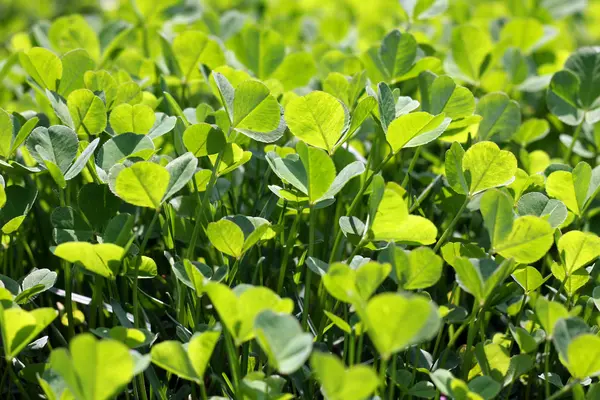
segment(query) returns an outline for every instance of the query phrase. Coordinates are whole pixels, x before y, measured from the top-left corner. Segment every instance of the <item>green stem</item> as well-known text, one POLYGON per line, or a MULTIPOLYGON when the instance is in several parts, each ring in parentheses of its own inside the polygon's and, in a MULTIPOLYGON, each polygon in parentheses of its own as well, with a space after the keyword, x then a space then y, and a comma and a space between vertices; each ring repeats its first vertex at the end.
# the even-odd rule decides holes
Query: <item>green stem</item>
POLYGON ((235 259, 234 263, 232 266, 230 271, 229 272, 230 277, 229 280, 229 284, 232 288, 233 287, 233 283, 237 274, 238 268, 239 270, 239 265, 243 256, 240 257, 235 259))
POLYGON ((349 346, 348 350, 349 354, 348 359, 349 357, 348 363, 349 367, 354 365, 355 355, 355 345, 356 339, 355 334, 356 333, 352 332, 349 335, 349 346))
POLYGON ((572 140, 563 159, 563 161, 567 164, 569 164, 570 157, 575 144, 577 141, 580 135, 585 119, 582 120, 582 121, 577 127, 572 137, 572 140))
MULTIPOLYGON (((562 280, 560 285, 558 289, 555 293, 552 298, 552 301, 554 301, 560 294, 565 286, 569 277, 565 272, 565 278, 562 280)), ((568 308, 568 303, 567 306, 568 308)))
POLYGON ((409 210, 409 213, 411 213, 418 209, 423 201, 428 196, 435 186, 441 179, 443 175, 438 175, 423 191, 416 200, 411 206, 409 210))
POLYGON ((464 355, 463 364, 461 370, 462 375, 462 379, 466 381, 467 379, 470 366, 472 350, 474 339, 478 329, 479 324, 478 322, 480 311, 479 304, 475 300, 473 307, 472 313, 475 317, 469 326, 466 349, 464 355))
POLYGON ((381 397, 383 398, 383 394, 385 393, 386 377, 386 373, 388 360, 382 358, 380 361, 380 368, 379 372, 380 388, 381 397))
POLYGON ((227 330, 225 333, 225 340, 226 350, 232 376, 232 382, 233 386, 234 398, 236 398, 239 394, 239 370, 238 372, 239 365, 239 361, 236 353, 231 334, 227 330))
POLYGON ((194 229, 193 229, 187 253, 187 259, 193 260, 196 245, 202 224, 201 219, 204 210, 204 206, 210 199, 210 194, 212 191, 218 177, 218 172, 226 147, 225 145, 222 150, 219 152, 212 171, 209 181, 201 201, 197 206, 194 229))
POLYGON ((8 360, 8 363, 7 367, 12 380, 17 387, 19 391, 22 395, 24 399, 29 400, 30 400, 30 397, 25 390, 14 370, 14 367, 11 360, 8 360))
POLYGON ((284 253, 281 264, 280 268, 280 272, 278 281, 277 292, 280 296, 282 294, 283 286, 285 278, 287 268, 288 260, 292 252, 295 240, 299 222, 301 218, 302 214, 302 209, 299 209, 291 227, 290 232, 285 245, 284 253))
POLYGON ((402 182, 401 185, 405 189, 410 179, 410 175, 414 169, 418 160, 421 151, 421 147, 419 145, 416 150, 412 158, 405 176, 404 177, 402 182))
POLYGON ((396 373, 397 365, 396 365, 398 357, 394 356, 393 356, 392 360, 390 385, 389 386, 389 400, 394 400, 395 385, 396 373))
POLYGON ((94 287, 91 306, 90 311, 89 325, 92 329, 97 327, 96 323, 97 318, 102 309, 102 303, 103 297, 102 295, 104 283, 103 278, 99 276, 94 276, 94 287))
MULTIPOLYGON (((141 263, 141 259, 145 250, 154 226, 159 219, 161 210, 157 209, 147 229, 144 233, 144 236, 139 250, 138 257, 135 264, 133 296, 134 326, 138 329, 140 326, 138 293, 139 281, 139 267, 141 263)), ((136 379, 136 382, 138 386, 138 395, 141 394, 142 400, 147 400, 146 388, 144 374, 139 374, 136 379)))
POLYGON ((243 377, 244 376, 248 373, 249 347, 249 342, 247 342, 242 345, 241 371, 243 377))
POLYGON ((446 241, 450 235, 451 235, 456 224, 460 218, 464 210, 467 206, 470 200, 468 195, 458 211, 448 227, 446 229, 436 244, 433 250, 436 253, 442 246, 446 241))
MULTIPOLYGON (((305 293, 304 294, 304 303, 302 319, 302 326, 305 331, 308 327, 308 316, 310 305, 311 284, 312 276, 312 272, 310 268, 306 267, 305 293)), ((308 256, 310 257, 314 255, 315 233, 316 218, 316 214, 315 210, 311 206, 309 216, 309 233, 308 256)))
POLYGON ((547 400, 554 400, 559 398, 570 391, 573 387, 579 384, 579 380, 576 379, 566 385, 560 390, 549 397, 547 397, 547 400))
POLYGON ((546 340, 544 348, 544 355, 545 359, 544 364, 544 378, 545 394, 546 398, 550 398, 550 383, 548 378, 549 376, 550 353, 550 341, 551 340, 547 339, 546 340))
POLYGON ((354 249, 350 256, 348 257, 348 261, 351 262, 354 257, 355 257, 365 244, 363 240, 361 238, 361 240, 354 249))
POLYGON ((71 274, 72 270, 71 264, 66 261, 62 260, 61 263, 64 271, 65 277, 65 307, 67 315, 68 331, 68 340, 70 340, 75 336, 74 321, 73 313, 72 294, 72 278, 71 274))
POLYGON ((201 396, 202 400, 206 400, 208 399, 206 389, 204 383, 202 383, 198 386, 200 386, 201 396))
POLYGON ((356 364, 360 364, 361 363, 362 351, 363 349, 364 333, 361 333, 361 334, 358 339, 357 349, 356 354, 356 364))
MULTIPOLYGON (((356 210, 361 201, 364 194, 366 190, 369 186, 376 174, 380 172, 381 170, 390 159, 394 157, 394 153, 390 152, 386 158, 376 167, 368 177, 362 184, 349 209, 346 215, 351 216, 356 210)), ((341 229, 337 232, 332 250, 329 261, 330 264, 334 262, 337 256, 342 239, 343 233, 341 229)))
POLYGON ((441 340, 443 336, 444 330, 445 325, 442 325, 440 328, 436 338, 432 355, 433 355, 434 359, 437 359, 438 351, 439 351, 439 347, 441 343, 441 340))
POLYGON ((160 209, 155 212, 153 217, 144 235, 139 251, 138 260, 135 261, 134 277, 133 282, 133 305, 134 323, 134 327, 138 328, 140 327, 138 294, 139 280, 138 276, 139 272, 139 266, 141 263, 141 258, 145 250, 151 233, 160 213, 160 209))

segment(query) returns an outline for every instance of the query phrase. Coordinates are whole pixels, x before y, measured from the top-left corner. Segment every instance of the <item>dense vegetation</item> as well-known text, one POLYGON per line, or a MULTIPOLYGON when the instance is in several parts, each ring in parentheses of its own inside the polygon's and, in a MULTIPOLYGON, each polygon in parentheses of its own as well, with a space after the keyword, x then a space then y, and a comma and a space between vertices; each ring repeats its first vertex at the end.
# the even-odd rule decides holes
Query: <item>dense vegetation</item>
POLYGON ((0 399, 106 400, 111 399, 333 399, 600 399, 600 263, 600 166, 600 47, 592 47, 600 37, 600 2, 580 0, 210 0, 0 1, 0 327, 1 334, 0 399))

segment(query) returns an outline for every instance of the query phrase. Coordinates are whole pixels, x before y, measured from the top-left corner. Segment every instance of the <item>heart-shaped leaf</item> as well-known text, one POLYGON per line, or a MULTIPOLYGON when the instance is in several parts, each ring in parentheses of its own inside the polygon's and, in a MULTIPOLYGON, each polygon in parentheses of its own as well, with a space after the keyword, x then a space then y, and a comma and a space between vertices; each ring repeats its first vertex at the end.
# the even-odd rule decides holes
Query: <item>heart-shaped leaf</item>
POLYGON ((543 284, 544 280, 540 272, 535 268, 530 266, 526 266, 519 269, 515 270, 512 274, 513 279, 521 286, 526 293, 531 292, 535 290, 543 284))
POLYGON ((144 104, 137 104, 133 105, 127 104, 121 104, 114 108, 111 113, 109 119, 111 128, 118 134, 126 133, 147 134, 154 125, 156 118, 155 114, 152 108, 144 104))
POLYGON ((581 84, 579 78, 572 71, 564 70, 554 74, 550 83, 546 97, 546 101, 550 111, 566 124, 573 126, 579 125, 583 120, 585 113, 581 108, 579 97, 580 86, 581 84))
POLYGON ((538 192, 531 192, 521 196, 517 204, 517 211, 519 215, 533 215, 547 219, 553 228, 557 228, 567 219, 568 213, 566 206, 561 201, 553 199, 550 199, 543 194, 538 192))
POLYGON ((167 191, 164 196, 163 201, 167 200, 188 184, 188 183, 193 177, 196 172, 198 161, 196 157, 192 153, 188 152, 176 158, 167 164, 165 168, 168 172, 170 177, 167 191))
POLYGON ((485 226, 487 230, 491 240, 492 247, 505 240, 510 233, 512 229, 514 217, 513 208, 513 201, 508 195, 498 190, 489 190, 481 196, 480 209, 482 214, 485 226))
POLYGON ((409 33, 402 33, 398 30, 393 30, 385 36, 379 47, 371 47, 364 56, 364 60, 368 70, 376 76, 390 83, 397 81, 410 71, 416 61, 417 55, 417 43, 414 37, 409 33))
POLYGON ((561 236, 557 243, 557 247, 561 257, 564 261, 567 274, 569 275, 593 261, 600 256, 600 238, 593 233, 577 231, 571 231, 561 236))
POLYGON ((325 150, 331 154, 337 143, 348 128, 349 120, 349 116, 348 112, 340 101, 333 96, 327 93, 318 91, 314 91, 305 96, 293 98, 285 107, 285 120, 291 132, 301 140, 311 145, 325 150))
POLYGON ((291 374, 300 368, 308 358, 312 350, 313 339, 311 334, 304 333, 297 319, 291 315, 285 314, 278 314, 270 310, 266 310, 257 315, 254 321, 254 329, 258 343, 266 354, 272 367, 282 374, 291 374))
POLYGON ((395 353, 404 349, 410 345, 419 343, 435 336, 440 325, 437 307, 425 298, 420 296, 413 296, 409 297, 396 293, 383 293, 372 298, 367 305, 364 312, 369 336, 382 358, 387 360, 395 353))
POLYGON ((169 189, 170 173, 166 168, 151 162, 142 161, 134 164, 121 170, 116 177, 115 188, 115 192, 120 198, 129 203, 138 206, 159 209, 166 194, 169 189))
POLYGON ((420 247, 409 252, 394 246, 394 263, 393 263, 399 286, 406 290, 414 290, 427 288, 436 284, 442 275, 443 263, 442 259, 429 248, 425 247, 420 247))
POLYGON ((15 357, 56 318, 58 312, 51 308, 39 308, 31 311, 27 311, 17 307, 5 309, 0 303, 0 325, 5 356, 9 360, 15 357))
POLYGON ((377 210, 371 228, 374 240, 393 241, 400 243, 410 243, 429 244, 434 243, 437 235, 437 228, 432 222, 422 217, 408 214, 408 208, 403 198, 404 190, 396 183, 390 182, 386 184, 382 199, 372 207, 377 210))
POLYGON ((332 400, 361 400, 369 397, 379 385, 379 381, 376 373, 370 368, 363 365, 359 365, 346 369, 344 365, 336 356, 319 352, 314 352, 311 357, 310 361, 312 369, 321 385, 321 390, 325 398, 332 400))
POLYGON ((69 94, 67 101, 67 105, 72 119, 75 132, 79 134, 96 135, 100 134, 105 129, 107 121, 105 103, 91 91, 87 89, 77 89, 69 94))
POLYGON ((234 216, 222 219, 216 222, 210 223, 207 228, 207 235, 212 244, 220 251, 236 258, 240 258, 244 253, 260 240, 273 237, 267 233, 270 225, 268 221, 257 217, 234 216))
POLYGON ((166 341, 153 345, 151 351, 152 362, 162 368, 174 374, 183 379, 194 381, 199 384, 203 383, 203 379, 205 371, 215 346, 220 336, 220 331, 208 331, 195 334, 185 346, 177 341, 166 341))
POLYGON ((262 28, 252 24, 248 24, 235 36, 229 42, 231 48, 236 55, 237 59, 250 69, 258 79, 267 79, 275 72, 277 68, 283 61, 286 54, 284 41, 279 33, 271 29, 262 28), (255 49, 250 52, 249 49, 255 49))
POLYGON ((512 138, 512 140, 518 143, 525 148, 529 144, 535 141, 542 139, 549 133, 550 129, 549 123, 546 120, 533 118, 525 121, 519 128, 516 134, 512 138))
POLYGON ((562 201, 568 209, 577 215, 581 216, 596 196, 600 187, 600 168, 597 167, 592 170, 588 163, 581 162, 576 165, 572 172, 560 170, 552 172, 548 177, 546 181, 546 191, 548 195, 562 201))
POLYGON ((207 65, 211 70, 221 65, 225 64, 225 57, 221 48, 218 42, 208 37, 205 33, 195 30, 188 30, 180 34, 173 40, 172 49, 178 64, 178 68, 181 73, 181 77, 187 82, 201 77, 199 66, 202 64, 207 65))
MULTIPOLYGON (((432 74, 430 82, 420 79, 421 87, 421 92, 424 93, 423 106, 423 110, 434 115, 444 114, 453 121, 473 115, 475 108, 475 99, 472 93, 465 87, 456 84, 452 78, 448 76, 436 76, 432 74)), ((429 73, 425 72, 422 76, 429 73)))
POLYGON ((53 48, 60 52, 65 53, 71 50, 81 48, 86 50, 96 60, 100 55, 100 44, 96 32, 81 15, 75 14, 60 17, 53 22, 48 31, 48 37, 53 48))
POLYGON ((79 143, 76 133, 67 126, 56 125, 49 128, 41 127, 34 129, 26 142, 27 149, 38 163, 45 165, 45 161, 53 162, 63 174, 66 173, 70 166, 76 158, 79 143))
POLYGON ((483 117, 478 130, 478 135, 481 140, 492 140, 501 142, 510 140, 517 131, 521 123, 521 113, 519 104, 515 100, 511 100, 505 93, 498 92, 496 93, 490 93, 481 98, 477 105, 476 113, 483 117))
POLYGON ((342 263, 336 263, 331 265, 323 277, 323 283, 328 292, 335 298, 346 303, 361 305, 367 302, 368 300, 390 273, 392 267, 388 264, 382 264, 375 262, 368 262, 355 269, 353 269, 347 265, 342 263))
POLYGON ((59 80, 61 79, 63 72, 63 67, 59 57, 49 50, 39 47, 34 47, 25 52, 19 53, 19 58, 21 65, 37 84, 44 89, 48 89, 53 91, 57 90, 59 80))
POLYGON ((226 143, 226 139, 223 132, 218 128, 212 125, 205 123, 192 125, 186 129, 183 135, 183 142, 185 147, 197 157, 217 154, 226 143))
POLYGON ((579 98, 584 109, 589 109, 596 106, 595 102, 600 96, 600 77, 597 72, 600 67, 600 50, 596 47, 581 47, 569 57, 565 63, 565 69, 569 70, 577 76, 580 83, 579 92, 579 98))
POLYGON ((334 198, 351 179, 363 173, 365 168, 362 162, 357 161, 349 163, 336 176, 336 168, 334 162, 327 153, 322 150, 308 146, 301 141, 296 146, 298 155, 292 154, 282 158, 274 152, 269 152, 266 157, 270 167, 282 181, 289 183, 304 195, 308 197, 308 201, 312 205, 334 198))
POLYGON ((554 240, 553 236, 554 230, 550 224, 542 218, 531 216, 523 216, 515 219, 509 234, 495 245, 495 251, 506 258, 513 258, 520 263, 531 263, 536 261, 545 255, 552 245, 554 240))
POLYGON ((490 188, 504 186, 510 183, 514 178, 517 168, 517 161, 513 154, 508 151, 502 150, 494 143, 485 141, 476 143, 466 151, 462 160, 463 173, 468 184, 470 194, 472 195, 490 188))
POLYGON ((466 24, 454 28, 452 32, 451 42, 452 58, 462 73, 467 77, 476 82, 480 79, 482 66, 492 49, 492 43, 488 33, 475 25, 466 24))
POLYGON ((108 173, 113 166, 124 161, 130 157, 140 157, 146 159, 155 152, 155 148, 151 138, 145 135, 139 135, 131 133, 124 133, 116 136, 104 143, 100 149, 96 157, 96 163, 104 172, 108 173))
POLYGON ((71 342, 68 350, 64 348, 55 349, 50 356, 50 367, 62 377, 70 390, 76 398, 86 400, 107 400, 119 394, 132 379, 134 366, 129 350, 124 344, 114 340, 103 340, 99 341, 90 334, 81 334, 74 338, 71 342))
POLYGON ((54 255, 72 263, 79 263, 88 270, 103 277, 114 279, 119 271, 121 260, 124 254, 124 248, 110 243, 103 243, 93 244, 85 242, 67 242, 57 246, 54 251, 54 255))
POLYGON ((270 143, 275 141, 282 137, 286 127, 281 107, 271 93, 269 88, 259 81, 251 80, 243 81, 234 89, 222 74, 215 72, 213 74, 220 96, 228 115, 231 127, 237 131, 259 142, 270 143))
POLYGON ((225 285, 219 283, 211 282, 205 285, 205 289, 211 301, 215 307, 223 324, 232 335, 237 345, 239 345, 255 337, 254 325, 256 316, 263 311, 268 310, 279 313, 291 313, 293 309, 293 302, 289 299, 283 299, 266 287, 256 287, 249 285, 240 285, 232 290, 225 285))
POLYGON ((583 379, 583 378, 597 376, 600 372, 600 338, 595 335, 589 334, 584 334, 574 338, 568 346, 567 351, 567 366, 572 375, 576 378, 583 379))
POLYGON ((546 333, 548 338, 552 338, 554 332, 554 328, 557 321, 562 318, 567 318, 569 315, 568 310, 560 303, 548 300, 543 297, 539 297, 535 304, 535 313, 546 333))
POLYGON ((392 150, 395 154, 403 148, 417 147, 428 143, 439 137, 446 129, 452 120, 446 117, 444 113, 435 116, 425 112, 416 112, 401 116, 393 121, 389 125, 386 138, 392 150))

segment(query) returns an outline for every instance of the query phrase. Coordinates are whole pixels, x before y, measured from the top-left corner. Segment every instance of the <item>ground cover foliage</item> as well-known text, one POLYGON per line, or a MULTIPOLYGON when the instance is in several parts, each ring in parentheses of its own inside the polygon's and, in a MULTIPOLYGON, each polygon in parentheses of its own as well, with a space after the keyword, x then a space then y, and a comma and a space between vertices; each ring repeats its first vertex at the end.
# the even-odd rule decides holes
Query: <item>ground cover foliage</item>
POLYGON ((0 269, 1 399, 319 399, 600 399, 600 337, 599 218, 600 78, 600 3, 583 1, 351 0, 291 1, 191 0, 0 2, 0 226, 2 239, 0 269))

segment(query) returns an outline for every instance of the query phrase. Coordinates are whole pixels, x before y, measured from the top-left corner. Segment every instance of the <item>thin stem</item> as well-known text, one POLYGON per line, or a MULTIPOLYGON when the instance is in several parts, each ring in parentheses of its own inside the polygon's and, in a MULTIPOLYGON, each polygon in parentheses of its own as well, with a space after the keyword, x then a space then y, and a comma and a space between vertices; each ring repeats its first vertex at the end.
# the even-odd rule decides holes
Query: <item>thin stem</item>
MULTIPOLYGON (((135 263, 133 293, 133 303, 134 323, 134 327, 138 328, 140 327, 139 306, 138 294, 139 280, 139 267, 141 263, 141 258, 143 255, 145 250, 154 226, 160 215, 160 209, 157 209, 144 235, 139 251, 138 258, 135 263)), ((147 400, 147 395, 146 391, 144 375, 140 374, 136 379, 137 384, 139 388, 138 392, 141 396, 142 400, 147 400)))
POLYGON ((248 372, 249 349, 249 342, 247 342, 242 345, 241 371, 241 376, 245 376, 248 372))
POLYGON ((549 375, 550 353, 550 341, 551 340, 547 339, 546 340, 544 348, 544 355, 545 359, 544 364, 544 378, 545 394, 546 398, 550 398, 550 388, 549 375))
POLYGON ((232 380, 234 396, 236 398, 239 394, 239 370, 238 372, 239 363, 231 335, 227 330, 225 333, 225 340, 226 350, 232 376, 232 380))
POLYGON ((97 327, 96 323, 98 315, 102 312, 102 303, 103 297, 102 295, 104 284, 103 278, 99 276, 94 276, 94 286, 92 298, 92 303, 90 308, 90 312, 89 325, 92 329, 97 327))
POLYGON ((438 352, 444 332, 444 326, 443 324, 440 328, 438 333, 436 339, 434 346, 433 355, 434 359, 437 359, 438 352))
POLYGON ((355 353, 355 347, 356 337, 354 331, 349 334, 348 363, 349 367, 354 365, 355 353))
POLYGON ((386 378, 386 373, 388 360, 383 358, 380 361, 380 371, 379 369, 380 387, 381 397, 383 397, 384 392, 385 392, 386 378))
POLYGON ((414 169, 420 155, 421 150, 421 146, 418 146, 412 158, 405 176, 404 177, 402 182, 401 185, 405 189, 410 179, 410 175, 414 169))
POLYGON ((139 251, 139 259, 135 261, 134 277, 133 282, 133 302, 134 324, 136 328, 140 328, 139 313, 138 293, 139 281, 138 275, 139 273, 139 267, 141 263, 141 258, 145 250, 151 233, 161 211, 157 209, 144 235, 139 251))
POLYGON ((433 189, 437 183, 441 180, 442 176, 443 175, 438 175, 423 191, 416 200, 411 206, 409 210, 409 213, 411 213, 420 207, 420 206, 423 201, 429 194, 433 189))
POLYGON ((363 349, 364 333, 363 333, 359 336, 358 341, 356 354, 355 356, 356 360, 356 364, 360 364, 361 362, 362 351, 363 349))
POLYGON ((477 332, 479 324, 478 321, 481 310, 479 307, 479 303, 475 300, 473 307, 472 313, 475 317, 474 321, 470 324, 468 332, 466 349, 464 355, 463 364, 461 370, 463 381, 467 379, 470 368, 471 357, 473 344, 475 336, 477 332))
POLYGON ((207 400, 207 394, 206 389, 204 383, 200 383, 202 384, 199 384, 201 393, 201 396, 202 400, 207 400))
POLYGON ((361 238, 361 240, 354 249, 350 256, 348 257, 348 261, 353 261, 351 260, 355 257, 365 244, 363 240, 361 238))
MULTIPOLYGON (((307 265, 306 270, 305 290, 304 297, 304 303, 302 319, 302 327, 307 331, 308 323, 308 316, 310 305, 311 283, 312 277, 312 273, 311 269, 307 265)), ((315 210, 311 206, 309 216, 309 233, 308 256, 310 257, 314 255, 315 234, 316 222, 316 214, 315 210)))
POLYGON ((397 362, 397 358, 399 357, 393 356, 392 360, 391 371, 391 376, 389 388, 389 400, 394 400, 395 382, 396 376, 397 362))
POLYGON ((580 383, 578 379, 577 379, 570 382, 566 385, 560 390, 549 397, 547 397, 547 400, 554 400, 559 398, 563 395, 567 393, 575 386, 580 383))
POLYGON ((281 263, 277 289, 277 293, 280 295, 282 294, 283 286, 285 278, 287 268, 288 260, 293 249, 293 246, 296 236, 298 225, 302 215, 302 209, 299 209, 291 227, 290 232, 285 245, 284 254, 281 263))
POLYGON ((564 162, 568 164, 575 144, 577 141, 580 135, 585 119, 582 120, 582 121, 577 127, 572 137, 572 140, 563 159, 564 162))
POLYGON ((8 376, 8 369, 10 368, 6 367, 4 371, 0 380, 0 388, 4 388, 4 384, 7 376, 8 376))
POLYGON ((72 295, 72 287, 71 264, 66 261, 62 260, 61 263, 64 271, 65 287, 65 307, 67 316, 68 330, 68 340, 72 339, 75 335, 74 322, 73 312, 72 295))
POLYGON ((242 257, 236 258, 233 264, 229 273, 230 275, 229 285, 232 286, 238 271, 241 260, 243 256, 242 257))
MULTIPOLYGON (((563 288, 564 288, 569 277, 565 272, 565 278, 562 280, 560 285, 558 289, 555 293, 552 298, 552 301, 554 301, 560 294, 563 288)), ((567 305, 568 307, 568 304, 567 305)))
POLYGON ((17 387, 19 391, 26 400, 30 400, 30 396, 28 394, 25 390, 14 370, 14 368, 13 364, 11 360, 8 360, 7 367, 12 380, 17 387))
POLYGON ((467 206, 470 200, 468 195, 458 211, 448 227, 446 229, 434 247, 433 251, 437 253, 437 252, 442 246, 446 241, 450 235, 451 235, 456 224, 460 218, 464 210, 467 206))
POLYGON ((197 209, 195 217, 195 224, 192 233, 187 253, 187 259, 194 260, 194 253, 200 230, 202 226, 201 218, 204 210, 204 206, 210 198, 210 194, 213 189, 218 177, 218 172, 226 147, 225 145, 222 150, 219 152, 212 171, 210 179, 203 196, 201 202, 197 205, 197 209))

